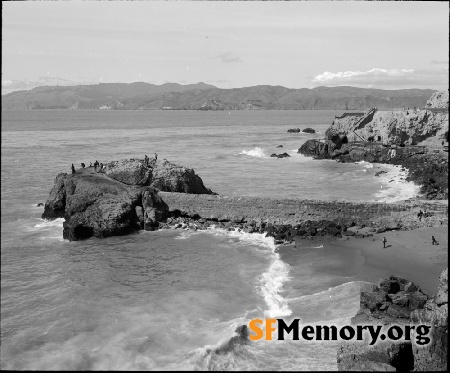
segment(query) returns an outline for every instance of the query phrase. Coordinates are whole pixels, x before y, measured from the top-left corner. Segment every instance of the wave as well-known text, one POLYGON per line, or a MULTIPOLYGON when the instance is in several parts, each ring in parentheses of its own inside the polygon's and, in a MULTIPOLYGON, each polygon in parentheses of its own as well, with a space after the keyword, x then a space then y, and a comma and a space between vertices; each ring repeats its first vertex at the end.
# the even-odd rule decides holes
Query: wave
POLYGON ((65 219, 63 218, 58 218, 54 220, 49 221, 51 220, 38 219, 42 221, 41 223, 35 225, 34 227, 37 228, 48 228, 55 227, 62 228, 65 221, 65 219))
POLYGON ((354 162, 355 164, 359 164, 368 169, 372 168, 374 167, 373 163, 368 162, 364 161, 360 161, 358 162, 354 162))
POLYGON ((61 241, 64 241, 62 234, 63 223, 65 222, 65 218, 58 218, 54 220, 37 219, 41 222, 32 227, 30 230, 35 231, 41 232, 40 239, 57 239, 61 241))
POLYGON ((260 285, 258 291, 262 296, 268 308, 264 311, 265 317, 288 316, 293 312, 289 309, 287 300, 280 294, 283 289, 284 282, 289 281, 289 265, 281 260, 280 256, 277 252, 279 245, 276 245, 273 237, 266 236, 266 233, 247 233, 236 229, 228 231, 212 226, 206 230, 215 234, 225 235, 237 238, 243 242, 261 247, 270 251, 272 257, 272 261, 267 271, 261 275, 259 281, 260 285))
POLYGON ((380 175, 378 181, 382 184, 380 187, 380 191, 374 195, 376 202, 381 202, 392 203, 416 197, 419 193, 421 187, 411 182, 404 181, 408 175, 408 170, 401 171, 401 166, 391 165, 384 165, 387 169, 387 173, 380 175))
POLYGON ((248 151, 244 150, 243 150, 238 154, 242 154, 254 157, 261 158, 267 157, 267 156, 262 148, 258 147, 255 147, 255 148, 248 151))

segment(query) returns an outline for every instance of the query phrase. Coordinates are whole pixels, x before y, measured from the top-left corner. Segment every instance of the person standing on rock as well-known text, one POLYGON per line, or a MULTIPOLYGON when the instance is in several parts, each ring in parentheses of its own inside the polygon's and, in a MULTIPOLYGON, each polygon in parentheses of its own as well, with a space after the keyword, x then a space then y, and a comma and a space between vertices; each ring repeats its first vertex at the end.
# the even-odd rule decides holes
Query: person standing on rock
POLYGON ((418 216, 419 220, 420 222, 421 220, 423 215, 423 211, 421 210, 420 210, 417 216, 418 216))
POLYGON ((144 166, 147 167, 148 167, 149 163, 149 158, 146 154, 145 156, 144 161, 144 166))
POLYGON ((155 151, 155 163, 157 159, 157 153, 155 151))
POLYGON ((71 167, 72 174, 75 174, 75 169, 73 163, 71 167))
POLYGON ((382 242, 383 240, 383 248, 386 248, 386 243, 387 241, 385 237, 384 236, 382 242))

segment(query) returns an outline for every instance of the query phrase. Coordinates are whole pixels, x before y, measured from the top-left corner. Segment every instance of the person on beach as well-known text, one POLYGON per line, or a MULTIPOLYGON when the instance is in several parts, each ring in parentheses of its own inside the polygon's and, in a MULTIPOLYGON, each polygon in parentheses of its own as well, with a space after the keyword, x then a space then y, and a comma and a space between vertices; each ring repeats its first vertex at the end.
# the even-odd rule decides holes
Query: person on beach
POLYGON ((146 154, 145 156, 144 161, 144 166, 147 167, 148 167, 149 162, 149 158, 146 154))
POLYGON ((155 151, 155 162, 157 159, 157 153, 155 151))
POLYGON ((434 236, 430 237, 432 238, 432 245, 438 245, 439 244, 437 240, 436 240, 434 236))
POLYGON ((384 236, 382 242, 383 240, 383 248, 386 248, 386 243, 387 241, 385 237, 384 236))
POLYGON ((71 167, 72 174, 75 174, 75 169, 73 163, 71 167))
POLYGON ((419 220, 420 222, 422 218, 422 217, 424 214, 422 210, 420 210, 417 216, 418 216, 419 220))

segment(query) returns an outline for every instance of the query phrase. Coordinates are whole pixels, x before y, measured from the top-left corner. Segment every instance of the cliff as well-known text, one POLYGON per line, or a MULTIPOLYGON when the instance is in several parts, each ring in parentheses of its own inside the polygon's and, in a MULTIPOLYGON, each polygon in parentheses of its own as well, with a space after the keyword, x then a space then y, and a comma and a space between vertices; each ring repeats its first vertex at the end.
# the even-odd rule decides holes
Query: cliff
POLYGON ((350 162, 363 161, 402 165, 410 170, 408 179, 422 186, 422 192, 428 199, 448 199, 448 92, 436 92, 429 100, 429 107, 423 110, 389 111, 379 111, 375 109, 355 115, 344 115, 335 118, 331 126, 326 131, 324 140, 308 140, 299 148, 298 153, 320 159, 336 159, 342 162, 350 162))
POLYGON ((386 327, 393 325, 424 325, 431 326, 430 334, 431 342, 423 346, 419 345, 416 340, 417 332, 412 333, 410 342, 406 341, 383 341, 371 346, 367 342, 343 342, 337 352, 338 370, 355 371, 369 370, 374 371, 447 371, 448 305, 448 269, 444 269, 440 277, 440 282, 437 294, 430 298, 421 291, 419 286, 407 280, 393 276, 381 280, 371 289, 362 289, 361 294, 360 309, 351 322, 354 325, 382 325, 386 327))
POLYGON ((92 109, 125 110, 157 110, 162 109, 181 110, 342 110, 366 109, 375 106, 381 109, 392 109, 405 107, 424 107, 433 90, 410 89, 404 90, 389 90, 369 89, 350 87, 319 87, 311 89, 291 89, 279 86, 272 86, 264 85, 249 87, 228 89, 221 89, 201 83, 194 85, 181 86, 177 84, 169 83, 159 86, 140 82, 128 84, 117 83, 66 87, 38 87, 31 90, 14 92, 2 96, 2 109, 15 110, 38 109, 69 109, 73 110, 92 109))

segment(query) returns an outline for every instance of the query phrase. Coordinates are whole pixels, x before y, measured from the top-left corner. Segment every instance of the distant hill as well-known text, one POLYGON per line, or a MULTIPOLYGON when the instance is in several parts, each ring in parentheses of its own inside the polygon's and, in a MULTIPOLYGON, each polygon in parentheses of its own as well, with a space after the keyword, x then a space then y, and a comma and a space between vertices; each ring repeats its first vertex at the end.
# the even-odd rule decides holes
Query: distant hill
POLYGON ((383 110, 407 107, 424 107, 435 90, 425 89, 386 90, 358 88, 345 86, 339 87, 326 87, 291 89, 280 86, 263 85, 243 88, 222 89, 203 83, 184 85, 169 83, 158 85, 139 82, 130 84, 122 83, 105 83, 94 85, 72 86, 50 86, 38 87, 28 91, 18 91, 2 96, 2 109, 18 110, 31 109, 74 109, 145 110, 304 110, 321 110, 333 109, 342 110, 365 109, 373 107, 383 110))

